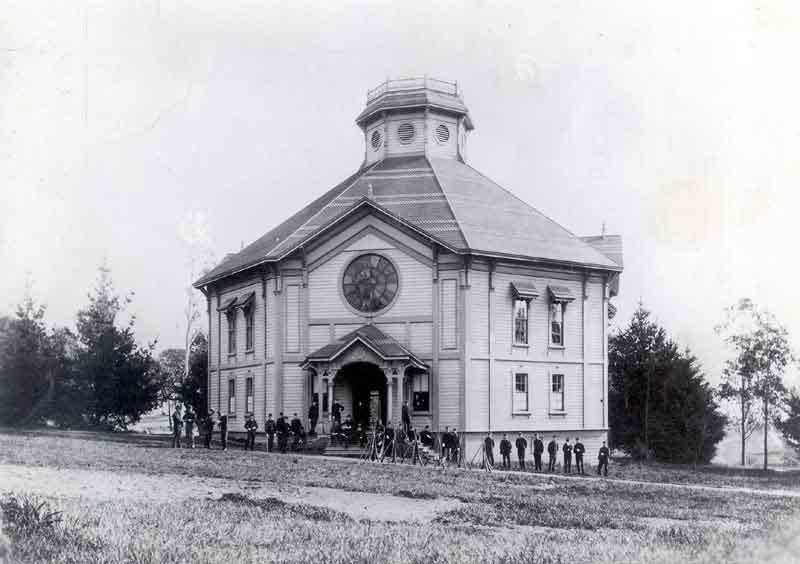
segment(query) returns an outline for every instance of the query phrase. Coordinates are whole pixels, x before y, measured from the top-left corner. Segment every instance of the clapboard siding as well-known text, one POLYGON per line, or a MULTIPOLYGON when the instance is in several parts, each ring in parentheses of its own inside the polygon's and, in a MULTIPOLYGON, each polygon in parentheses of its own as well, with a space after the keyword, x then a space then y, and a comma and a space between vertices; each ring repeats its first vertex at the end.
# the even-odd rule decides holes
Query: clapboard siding
POLYGON ((284 373, 283 380, 284 385, 283 398, 284 414, 291 418, 293 413, 298 413, 299 416, 303 417, 304 387, 305 389, 304 380, 308 374, 295 363, 283 363, 283 369, 284 373))
POLYGON ((330 342, 330 329, 329 325, 311 325, 309 328, 309 353, 315 351, 330 342))
POLYGON ((209 373, 209 378, 208 383, 209 387, 208 394, 208 407, 211 409, 218 410, 219 403, 219 395, 218 372, 214 371, 209 373))
POLYGON ((442 428, 445 425, 452 426, 456 426, 460 425, 461 407, 462 403, 461 399, 464 392, 464 383, 460 361, 456 360, 440 360, 439 365, 438 377, 439 381, 439 423, 442 428))
POLYGON ((275 364, 268 364, 266 367, 266 408, 265 410, 266 414, 272 413, 274 417, 277 416, 278 408, 277 410, 275 391, 275 364))
POLYGON ((410 324, 409 333, 410 331, 409 347, 412 352, 424 358, 430 358, 432 350, 433 324, 429 322, 415 322, 410 324))
POLYGON ((457 157, 457 148, 458 124, 457 120, 451 117, 431 112, 428 117, 427 138, 427 143, 426 148, 429 155, 435 157, 457 157), (442 142, 437 134, 437 127, 442 124, 448 128, 449 138, 446 142, 442 142))
POLYGON ((488 429, 489 421, 489 362, 485 360, 473 360, 469 362, 469 367, 466 377, 466 414, 467 430, 483 431, 488 429))
POLYGON ((581 365, 563 365, 536 363, 496 362, 496 371, 492 378, 492 426, 494 430, 541 430, 580 429, 583 425, 583 393, 582 370, 581 365), (512 416, 511 401, 514 372, 526 372, 529 376, 529 394, 530 416, 512 416), (550 376, 554 373, 565 374, 565 413, 557 415, 550 413, 550 376))
POLYGON ((300 285, 298 284, 287 284, 285 291, 285 352, 292 353, 300 352, 300 285))
POLYGON ((546 357, 550 354, 569 359, 581 359, 583 354, 582 316, 583 298, 582 281, 578 279, 572 280, 552 279, 502 273, 495 273, 495 286, 496 298, 493 305, 493 313, 495 328, 495 342, 498 355, 510 355, 521 360, 546 357), (529 313, 529 341, 527 349, 513 346, 513 303, 514 297, 511 286, 514 281, 533 283, 540 292, 540 297, 530 300, 529 313), (564 352, 549 348, 549 314, 550 298, 547 290, 549 285, 567 286, 575 298, 571 303, 567 304, 564 315, 564 352))
POLYGON ((588 350, 589 354, 588 361, 595 362, 602 362, 604 357, 604 353, 603 332, 605 320, 603 318, 603 287, 601 282, 590 282, 588 286, 589 297, 587 307, 587 314, 589 318, 588 350))
POLYGON ((377 323, 376 327, 400 343, 406 346, 408 345, 406 335, 406 323, 377 323))
MULTIPOLYGON (((384 245, 375 251, 394 262, 400 278, 400 286, 394 303, 386 310, 374 318, 377 322, 385 315, 393 317, 431 315, 431 268, 397 248, 388 248, 384 245)), ((311 272, 309 277, 308 292, 312 317, 351 317, 355 315, 363 317, 365 323, 370 319, 369 315, 359 313, 347 306, 340 290, 340 280, 346 265, 362 253, 371 252, 369 248, 368 249, 344 250, 311 272)))
POLYGON ((441 295, 440 300, 441 322, 440 320, 441 334, 441 349, 456 349, 458 346, 458 325, 457 280, 452 278, 440 280, 441 295))
POLYGON ((267 358, 273 358, 275 354, 275 336, 278 298, 275 294, 274 287, 274 280, 270 280, 267 285, 266 300, 266 304, 267 316, 265 332, 266 340, 266 352, 267 358))
POLYGON ((603 412, 604 408, 603 399, 603 365, 595 364, 587 366, 586 386, 585 408, 585 427, 596 429, 603 427, 603 412))
POLYGON ((488 305, 489 301, 488 278, 488 272, 474 271, 473 269, 470 274, 471 289, 469 288, 471 308, 470 327, 468 328, 471 347, 471 354, 475 356, 484 356, 488 355, 489 331, 488 321, 489 317, 488 305))
POLYGON ((425 124, 423 114, 410 114, 387 119, 388 131, 386 149, 386 156, 389 157, 423 153, 425 149, 425 143, 424 130, 425 124), (414 130, 414 136, 410 143, 405 144, 401 143, 398 132, 401 125, 408 123, 413 124, 414 130))
POLYGON ((349 251, 381 250, 387 248, 407 248, 428 261, 432 260, 432 253, 430 245, 389 224, 382 218, 372 215, 368 215, 358 219, 352 223, 342 227, 333 233, 323 241, 313 243, 307 251, 307 262, 311 272, 343 249, 349 251))
POLYGON ((334 330, 334 335, 336 339, 338 339, 359 328, 362 325, 354 324, 336 324, 334 330))

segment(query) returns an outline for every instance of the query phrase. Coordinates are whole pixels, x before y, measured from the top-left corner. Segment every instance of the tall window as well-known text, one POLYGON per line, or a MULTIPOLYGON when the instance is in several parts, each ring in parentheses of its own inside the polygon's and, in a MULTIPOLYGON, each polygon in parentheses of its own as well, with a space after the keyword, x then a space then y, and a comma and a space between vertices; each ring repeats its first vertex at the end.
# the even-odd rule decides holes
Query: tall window
POLYGON ((226 313, 227 318, 228 340, 228 354, 234 354, 236 351, 236 309, 232 309, 226 313))
POLYGON ((249 376, 246 380, 246 398, 245 413, 254 413, 254 391, 253 378, 249 376))
POLYGON ((514 373, 514 380, 513 403, 512 407, 513 412, 529 412, 529 390, 528 373, 514 373))
POLYGON ((236 403, 235 392, 235 380, 231 378, 228 382, 228 413, 232 415, 235 414, 235 407, 236 403))
POLYGON ((551 381, 550 411, 556 412, 565 410, 564 393, 564 374, 551 374, 551 381))
POLYGON ((550 308, 550 344, 554 346, 564 346, 563 326, 564 305, 559 302, 552 302, 550 308))
POLYGON ((252 305, 247 306, 249 307, 244 308, 244 313, 246 330, 245 334, 246 340, 246 351, 252 351, 254 348, 254 313, 252 305))
POLYGON ((430 410, 429 379, 429 374, 426 372, 419 372, 412 375, 412 407, 415 412, 426 412, 430 410))
POLYGON ((513 315, 514 321, 514 343, 518 345, 528 345, 528 315, 529 303, 527 300, 519 299, 514 299, 514 311, 513 315))

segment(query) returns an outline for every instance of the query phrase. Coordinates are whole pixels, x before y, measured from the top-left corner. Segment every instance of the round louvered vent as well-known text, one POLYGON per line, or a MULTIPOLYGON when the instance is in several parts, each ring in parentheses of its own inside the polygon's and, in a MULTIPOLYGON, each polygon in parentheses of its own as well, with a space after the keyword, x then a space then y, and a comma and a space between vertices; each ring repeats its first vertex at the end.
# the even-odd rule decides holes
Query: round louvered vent
POLYGON ((412 142, 414 138, 415 132, 413 124, 407 122, 401 124, 398 128, 398 135, 400 143, 404 144, 408 144, 412 142))
POLYGON ((435 130, 435 134, 437 142, 441 144, 445 144, 449 141, 450 135, 449 128, 444 124, 439 124, 435 130))
POLYGON ((379 150, 382 145, 382 136, 380 132, 376 130, 372 133, 371 140, 371 145, 375 151, 379 150))

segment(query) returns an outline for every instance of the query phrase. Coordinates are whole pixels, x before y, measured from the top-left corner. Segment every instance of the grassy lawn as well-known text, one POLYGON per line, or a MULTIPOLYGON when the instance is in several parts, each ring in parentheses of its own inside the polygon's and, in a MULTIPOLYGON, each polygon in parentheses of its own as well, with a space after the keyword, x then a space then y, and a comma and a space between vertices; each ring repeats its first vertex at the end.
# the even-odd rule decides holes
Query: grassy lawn
MULTIPOLYGON (((55 486, 43 498, 63 514, 61 523, 44 532, 14 536, 16 560, 22 562, 196 562, 200 563, 271 562, 570 562, 742 562, 759 560, 777 546, 800 551, 800 497, 718 489, 664 488, 654 484, 631 484, 613 480, 568 480, 528 475, 367 464, 293 455, 170 449, 162 438, 84 433, 6 433, 0 433, 0 464, 59 468, 65 474, 90 471, 108 482, 112 476, 126 476, 127 480, 164 481, 166 494, 139 499, 122 493, 118 500, 92 494, 92 483, 81 496, 55 486), (430 518, 416 517, 411 504, 406 518, 389 520, 380 516, 355 518, 345 502, 341 508, 316 504, 313 487, 345 490, 353 504, 374 502, 376 493, 393 504, 453 502, 430 518), (240 484, 286 492, 294 488, 312 488, 303 501, 287 503, 280 495, 248 494, 240 484), (221 496, 189 495, 180 484, 212 483, 221 496)), ((625 479, 788 490, 798 488, 798 475, 733 472, 614 464, 610 470, 625 479)), ((779 562, 784 553, 770 554, 771 562, 779 562)))

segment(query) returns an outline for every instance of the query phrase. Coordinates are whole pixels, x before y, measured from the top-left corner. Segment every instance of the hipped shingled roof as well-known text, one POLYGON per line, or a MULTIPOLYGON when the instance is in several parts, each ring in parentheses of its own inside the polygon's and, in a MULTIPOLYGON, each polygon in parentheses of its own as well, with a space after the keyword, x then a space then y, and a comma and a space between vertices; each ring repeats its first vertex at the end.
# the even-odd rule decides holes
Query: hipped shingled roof
POLYGON ((199 287, 257 264, 280 260, 368 198, 379 209, 423 233, 440 244, 456 252, 525 259, 617 271, 621 271, 621 259, 614 261, 613 253, 599 249, 596 240, 582 240, 460 160, 419 156, 389 158, 364 167, 238 253, 229 256, 194 284, 199 287))

